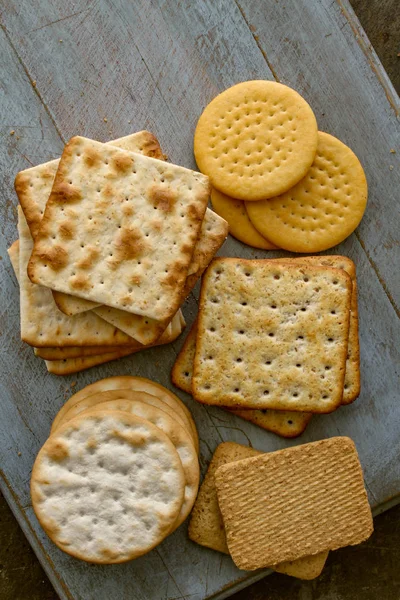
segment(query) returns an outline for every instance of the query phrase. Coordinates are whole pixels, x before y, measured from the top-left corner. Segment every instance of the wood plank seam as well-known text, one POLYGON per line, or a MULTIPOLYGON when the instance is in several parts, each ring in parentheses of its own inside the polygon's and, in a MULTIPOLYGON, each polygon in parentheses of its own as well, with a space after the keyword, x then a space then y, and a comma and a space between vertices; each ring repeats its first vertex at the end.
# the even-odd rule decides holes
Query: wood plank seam
POLYGON ((354 34, 356 40, 367 59, 370 66, 384 90, 389 103, 398 117, 400 113, 400 100, 381 62, 368 38, 365 33, 356 15, 347 0, 336 0, 342 12, 354 34))
POLYGON ((65 145, 66 141, 61 132, 55 120, 55 119, 46 103, 42 97, 35 82, 32 77, 27 67, 19 54, 13 41, 9 33, 3 23, 0 23, 0 25, 3 31, 7 41, 15 55, 31 85, 31 86, 39 99, 56 130, 61 140, 65 145))

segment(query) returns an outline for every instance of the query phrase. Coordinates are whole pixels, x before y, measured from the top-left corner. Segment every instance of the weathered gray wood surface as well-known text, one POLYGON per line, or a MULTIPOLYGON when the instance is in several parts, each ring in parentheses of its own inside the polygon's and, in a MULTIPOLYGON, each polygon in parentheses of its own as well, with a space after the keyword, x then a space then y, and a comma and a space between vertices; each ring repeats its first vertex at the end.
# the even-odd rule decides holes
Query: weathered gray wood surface
MULTIPOLYGON (((315 417, 302 439, 288 442, 228 414, 196 404, 187 394, 179 394, 192 410, 201 436, 201 464, 203 472, 216 445, 223 439, 249 443, 264 451, 339 434, 352 436, 362 459, 370 501, 377 511, 400 493, 400 455, 399 350, 400 329, 398 315, 400 301, 398 192, 400 180, 398 98, 346 2, 328 0, 242 1, 155 2, 120 0, 67 1, 5 0, 2 4, 0 43, 2 68, 0 76, 2 94, 0 167, 2 174, 2 200, 0 282, 2 291, 0 412, 2 488, 59 594, 64 598, 153 600, 178 598, 195 600, 228 594, 259 576, 236 570, 229 559, 188 542, 185 524, 152 553, 129 564, 103 568, 85 565, 59 552, 48 540, 36 521, 30 504, 29 485, 30 470, 37 451, 46 438, 55 413, 71 392, 70 383, 76 381, 76 390, 97 379, 114 374, 141 374, 170 387, 169 372, 182 341, 64 379, 48 375, 41 363, 19 339, 18 291, 5 250, 16 236, 13 179, 17 171, 60 155, 64 140, 77 133, 104 140, 145 128, 154 131, 172 161, 193 168, 192 139, 195 123, 203 107, 218 92, 236 82, 254 78, 275 78, 296 88, 312 104, 321 128, 339 136, 355 150, 365 167, 370 187, 368 211, 357 233, 335 250, 354 258, 358 269, 362 373, 362 395, 356 403, 328 416, 315 417)), ((222 250, 222 254, 258 257, 265 255, 229 239, 222 250)), ((193 294, 183 309, 189 325, 198 308, 193 294)))

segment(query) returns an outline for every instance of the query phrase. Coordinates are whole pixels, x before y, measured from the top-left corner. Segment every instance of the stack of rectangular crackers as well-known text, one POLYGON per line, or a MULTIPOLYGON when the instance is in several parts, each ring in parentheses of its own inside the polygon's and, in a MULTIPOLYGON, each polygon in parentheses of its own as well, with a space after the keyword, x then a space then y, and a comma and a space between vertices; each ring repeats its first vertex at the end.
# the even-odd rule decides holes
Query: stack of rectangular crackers
POLYGON ((314 413, 328 413, 356 399, 360 390, 360 379, 356 275, 354 263, 345 256, 312 256, 292 259, 249 260, 234 258, 222 258, 214 260, 203 277, 198 318, 189 334, 172 370, 172 379, 175 385, 192 394, 195 399, 205 404, 220 406, 249 421, 285 437, 294 437, 302 433, 314 413))
POLYGON ((372 516, 363 480, 363 476, 356 449, 352 441, 345 437, 337 437, 265 454, 231 442, 222 443, 217 447, 193 508, 189 529, 189 537, 198 544, 229 554, 240 569, 248 570, 269 567, 279 572, 303 579, 313 579, 321 573, 329 552, 344 546, 357 544, 367 539, 373 531, 372 516))
POLYGON ((21 172, 16 176, 15 187, 20 203, 18 217, 19 241, 10 248, 9 253, 20 283, 21 339, 34 347, 36 355, 44 359, 48 370, 56 374, 72 373, 152 346, 172 342, 186 325, 179 308, 227 236, 227 222, 208 209, 209 185, 207 176, 167 162, 155 137, 147 131, 143 131, 105 144, 82 137, 71 138, 60 159, 21 172))

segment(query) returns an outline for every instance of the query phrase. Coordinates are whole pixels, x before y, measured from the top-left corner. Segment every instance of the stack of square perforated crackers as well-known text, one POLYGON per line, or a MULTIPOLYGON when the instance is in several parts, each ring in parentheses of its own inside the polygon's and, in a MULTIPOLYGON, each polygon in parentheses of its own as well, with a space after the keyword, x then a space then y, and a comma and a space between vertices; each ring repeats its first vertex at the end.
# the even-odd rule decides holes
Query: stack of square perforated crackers
POLYGON ((189 527, 189 537, 198 544, 222 552, 230 554, 238 567, 247 570, 269 567, 279 572, 303 579, 313 579, 321 573, 330 550, 360 543, 369 537, 373 530, 372 518, 357 452, 352 441, 345 437, 336 437, 266 454, 245 446, 229 442, 220 444, 216 450, 200 490, 193 510, 189 527))
POLYGON ((315 256, 292 259, 260 260, 247 260, 235 258, 220 258, 213 261, 203 278, 198 319, 188 336, 173 368, 172 377, 174 384, 190 393, 200 402, 225 408, 245 419, 285 437, 294 437, 303 432, 313 413, 328 413, 354 400, 359 395, 360 381, 357 301, 357 287, 354 263, 350 259, 340 256, 315 256))
POLYGON ((144 131, 105 144, 81 137, 75 137, 67 144, 60 159, 20 172, 16 178, 15 186, 19 201, 19 241, 10 248, 9 254, 20 282, 21 339, 34 347, 36 355, 45 359, 48 371, 57 374, 72 373, 156 345, 171 342, 180 334, 185 324, 180 306, 227 236, 227 223, 207 208, 209 193, 209 179, 201 174, 166 162, 156 138, 148 132, 144 131))

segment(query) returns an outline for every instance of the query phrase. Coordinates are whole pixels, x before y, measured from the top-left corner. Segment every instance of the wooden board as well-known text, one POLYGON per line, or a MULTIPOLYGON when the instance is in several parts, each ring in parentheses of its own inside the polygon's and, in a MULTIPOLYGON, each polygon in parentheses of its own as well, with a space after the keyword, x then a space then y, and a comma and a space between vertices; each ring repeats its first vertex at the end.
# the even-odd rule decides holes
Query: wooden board
MULTIPOLYGON (((5 250, 16 237, 16 197, 12 187, 15 174, 20 170, 58 156, 66 139, 77 133, 103 140, 118 137, 146 127, 155 133, 173 162, 194 168, 192 150, 193 130, 200 112, 216 93, 239 81, 257 78, 276 79, 295 87, 313 106, 321 129, 339 136, 355 150, 365 167, 370 189, 367 213, 356 233, 334 250, 349 256, 356 262, 360 292, 362 394, 357 402, 328 416, 314 417, 305 435, 288 442, 224 412, 195 403, 187 394, 179 394, 193 412, 201 437, 201 465, 203 473, 216 445, 223 440, 234 440, 267 451, 338 434, 354 438, 363 464, 370 501, 376 513, 399 501, 400 483, 399 323, 400 283, 398 268, 400 261, 398 193, 400 185, 399 100, 347 2, 340 0, 288 0, 281 2, 214 0, 152 2, 123 0, 53 1, 8 0, 3 7, 0 47, 4 69, 1 75, 2 94, 0 167, 2 172, 2 204, 0 264, 1 306, 1 352, 0 410, 2 490, 61 598, 155 600, 223 598, 265 574, 239 572, 227 557, 200 547, 188 541, 186 523, 151 554, 129 564, 106 567, 88 566, 56 550, 39 527, 30 505, 29 478, 35 455, 46 438, 54 415, 71 393, 100 378, 116 374, 140 374, 170 387, 169 372, 183 340, 67 378, 52 377, 19 337, 18 289, 5 250)), ((262 258, 265 253, 247 248, 230 237, 220 254, 262 258)), ((190 326, 197 311, 196 294, 192 294, 183 310, 190 326)))

